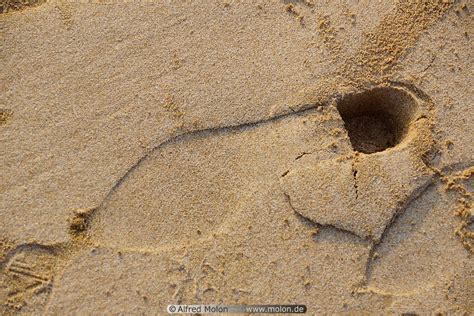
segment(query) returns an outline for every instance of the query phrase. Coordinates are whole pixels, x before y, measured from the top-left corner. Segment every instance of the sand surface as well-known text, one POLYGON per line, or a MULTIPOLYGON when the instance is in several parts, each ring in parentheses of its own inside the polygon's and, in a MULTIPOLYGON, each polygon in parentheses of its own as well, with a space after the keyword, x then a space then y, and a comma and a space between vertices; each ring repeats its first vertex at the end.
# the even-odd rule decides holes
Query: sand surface
POLYGON ((474 232, 472 198, 474 187, 473 37, 472 1, 224 1, 70 1, 0 0, 0 314, 165 314, 167 304, 306 304, 309 314, 474 314, 474 232))

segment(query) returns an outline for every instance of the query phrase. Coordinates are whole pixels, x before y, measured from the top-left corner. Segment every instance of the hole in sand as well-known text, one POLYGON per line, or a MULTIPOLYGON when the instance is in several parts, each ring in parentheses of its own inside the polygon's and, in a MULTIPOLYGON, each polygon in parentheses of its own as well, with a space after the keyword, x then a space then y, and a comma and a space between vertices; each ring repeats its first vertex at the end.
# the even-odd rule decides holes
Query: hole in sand
POLYGON ((403 141, 417 110, 417 102, 410 94, 401 89, 388 87, 374 89, 360 93, 347 95, 338 102, 337 108, 344 122, 344 125, 348 133, 353 149, 360 152, 369 154, 382 151, 395 146, 403 141))

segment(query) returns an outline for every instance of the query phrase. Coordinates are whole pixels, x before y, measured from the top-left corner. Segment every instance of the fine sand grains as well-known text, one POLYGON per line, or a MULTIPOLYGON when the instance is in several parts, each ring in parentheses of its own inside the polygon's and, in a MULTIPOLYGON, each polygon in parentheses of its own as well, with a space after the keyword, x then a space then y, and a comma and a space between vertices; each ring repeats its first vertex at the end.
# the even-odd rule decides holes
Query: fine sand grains
POLYGON ((163 314, 168 304, 307 304, 309 314, 467 314, 473 310, 473 173, 470 99, 471 73, 465 63, 472 54, 470 4, 463 1, 382 1, 327 3, 322 1, 128 2, 22 1, 0 0, 1 45, 0 90, 0 178, 0 314, 163 314), (447 45, 457 51, 451 55, 443 50, 447 45))

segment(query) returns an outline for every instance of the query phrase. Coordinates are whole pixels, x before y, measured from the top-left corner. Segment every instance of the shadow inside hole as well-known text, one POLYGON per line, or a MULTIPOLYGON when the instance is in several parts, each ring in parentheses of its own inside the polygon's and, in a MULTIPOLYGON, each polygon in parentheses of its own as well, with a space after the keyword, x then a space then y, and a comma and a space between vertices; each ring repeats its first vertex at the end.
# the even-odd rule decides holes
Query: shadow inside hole
POLYGON ((369 154, 382 151, 388 148, 394 147, 398 144, 402 142, 408 132, 409 126, 416 112, 417 108, 416 100, 408 93, 400 89, 387 87, 373 89, 361 93, 348 95, 338 102, 337 108, 342 118, 353 148, 356 151, 369 154))
POLYGON ((347 130, 354 150, 365 153, 372 153, 382 151, 390 147, 394 147, 397 143, 397 139, 395 127, 393 125, 392 120, 379 113, 365 113, 360 116, 350 117, 345 122, 345 126, 347 130))

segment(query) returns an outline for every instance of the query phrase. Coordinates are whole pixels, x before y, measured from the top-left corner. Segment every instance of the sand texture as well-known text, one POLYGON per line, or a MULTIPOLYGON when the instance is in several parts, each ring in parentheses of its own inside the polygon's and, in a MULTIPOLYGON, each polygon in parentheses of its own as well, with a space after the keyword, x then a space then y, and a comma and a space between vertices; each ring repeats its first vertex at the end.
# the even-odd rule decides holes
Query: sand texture
POLYGON ((167 304, 306 304, 309 314, 474 314, 474 227, 473 204, 474 184, 473 37, 472 1, 276 1, 100 1, 0 0, 0 315, 166 314, 167 304))

